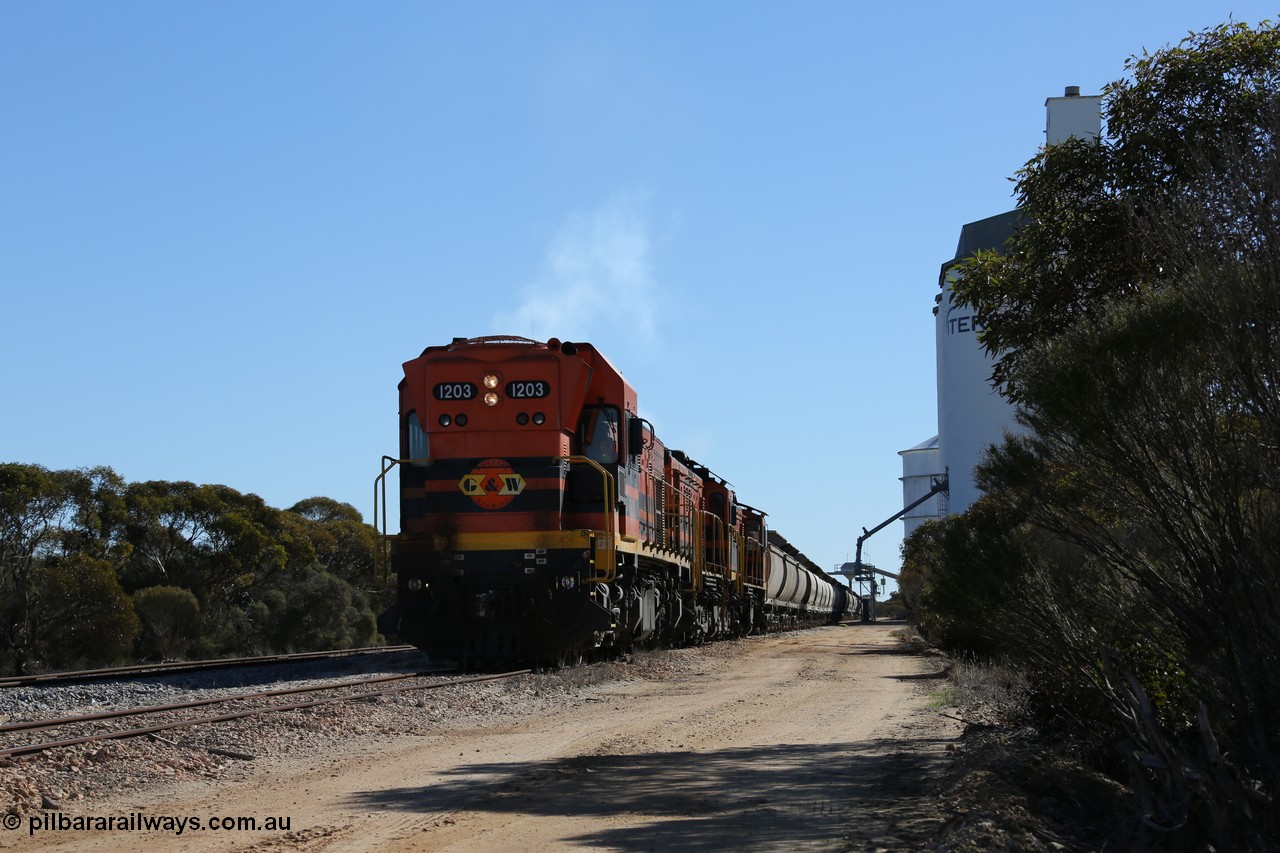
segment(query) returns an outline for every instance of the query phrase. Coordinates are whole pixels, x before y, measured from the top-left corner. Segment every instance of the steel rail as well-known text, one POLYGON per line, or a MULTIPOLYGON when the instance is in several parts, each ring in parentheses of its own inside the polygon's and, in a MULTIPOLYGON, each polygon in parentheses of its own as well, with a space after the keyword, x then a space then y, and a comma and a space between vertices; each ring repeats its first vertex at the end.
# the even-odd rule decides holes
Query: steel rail
POLYGON ((234 658, 227 658, 173 663, 143 664, 139 665, 19 676, 0 677, 0 688, 83 680, 104 679, 118 676, 164 674, 172 672, 197 671, 247 665, 264 665, 272 663, 284 663, 362 655, 368 655, 386 652, 400 653, 415 650, 411 645, 362 647, 350 649, 234 658))
MULTIPOLYGON (((31 744, 0 749, 0 758, 31 754, 58 748, 105 740, 123 739, 198 725, 229 721, 272 712, 304 709, 337 702, 357 700, 377 696, 416 690, 428 690, 505 679, 533 672, 527 669, 503 673, 424 685, 408 685, 363 692, 355 695, 327 697, 303 702, 275 705, 214 716, 188 719, 134 729, 88 735, 56 741, 31 744)), ((329 685, 327 689, 335 689, 344 685, 329 685)))
POLYGON ((329 682, 324 684, 212 697, 186 702, 161 705, 141 706, 67 717, 49 718, 0 724, 0 733, 50 728, 85 722, 91 722, 170 711, 174 711, 242 700, 249 700, 361 686, 435 675, 446 674, 453 670, 442 670, 437 672, 420 672, 371 677, 342 682, 329 682))

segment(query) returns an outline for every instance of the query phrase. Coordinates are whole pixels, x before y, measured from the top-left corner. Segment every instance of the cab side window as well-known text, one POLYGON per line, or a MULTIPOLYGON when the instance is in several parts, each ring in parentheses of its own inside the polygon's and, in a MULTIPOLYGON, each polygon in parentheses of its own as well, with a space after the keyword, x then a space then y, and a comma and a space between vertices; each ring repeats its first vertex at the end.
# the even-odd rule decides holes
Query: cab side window
POLYGON ((584 455, 590 459, 602 464, 615 464, 619 458, 619 413, 616 407, 609 406, 586 411, 583 418, 581 439, 584 455))
POLYGON ((423 460, 429 458, 429 447, 428 436, 422 428, 416 412, 411 412, 407 419, 407 445, 408 459, 417 460, 423 460))

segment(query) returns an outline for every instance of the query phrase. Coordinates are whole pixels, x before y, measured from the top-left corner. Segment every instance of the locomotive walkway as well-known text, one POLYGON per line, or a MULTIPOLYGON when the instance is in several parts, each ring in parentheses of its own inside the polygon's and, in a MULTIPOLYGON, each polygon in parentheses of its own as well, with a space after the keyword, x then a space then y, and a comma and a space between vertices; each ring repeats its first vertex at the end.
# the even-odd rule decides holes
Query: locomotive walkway
POLYGON ((254 769, 243 778, 129 793, 82 808, 93 814, 290 816, 290 831, 151 833, 47 833, 0 840, 0 847, 120 850, 123 846, 186 850, 465 851, 488 850, 914 850, 937 828, 936 775, 961 727, 928 707, 930 691, 941 685, 938 659, 906 652, 884 624, 827 628, 712 647, 693 666, 660 681, 614 681, 587 687, 579 700, 505 725, 474 727, 461 722, 391 740, 351 740, 339 754, 301 756, 254 769))

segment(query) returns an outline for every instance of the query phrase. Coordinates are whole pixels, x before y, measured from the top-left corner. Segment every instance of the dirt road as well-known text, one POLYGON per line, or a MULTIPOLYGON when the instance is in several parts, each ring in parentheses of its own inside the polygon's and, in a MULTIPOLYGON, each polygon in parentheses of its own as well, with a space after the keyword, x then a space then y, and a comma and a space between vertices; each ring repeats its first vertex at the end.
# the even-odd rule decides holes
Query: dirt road
POLYGON ((936 822, 930 773, 941 764, 960 727, 928 708, 928 691, 939 686, 938 659, 909 653, 884 625, 827 628, 741 642, 666 681, 614 681, 585 688, 571 704, 505 727, 453 726, 383 741, 353 742, 340 754, 302 756, 252 770, 244 780, 196 783, 133 792, 55 813, 65 819, 200 818, 202 829, 65 831, 28 833, 28 825, 0 837, 0 847, 28 850, 64 847, 85 850, 117 849, 370 851, 667 850, 771 850, 912 849, 927 837, 936 822), (213 815, 288 818, 288 829, 216 831, 205 825, 213 815))

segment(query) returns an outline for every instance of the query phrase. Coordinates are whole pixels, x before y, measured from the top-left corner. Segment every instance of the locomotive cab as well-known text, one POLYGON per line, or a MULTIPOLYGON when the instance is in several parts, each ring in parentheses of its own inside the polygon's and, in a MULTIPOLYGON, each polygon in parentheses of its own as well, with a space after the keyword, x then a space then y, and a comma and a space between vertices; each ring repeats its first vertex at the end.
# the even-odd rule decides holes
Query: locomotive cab
MULTIPOLYGON (((584 408, 576 432, 572 447, 573 453, 597 463, 616 480, 618 466, 622 457, 619 446, 619 424, 622 417, 616 406, 608 405, 592 405, 584 408)), ((608 481, 590 466, 581 465, 570 468, 569 499, 575 504, 597 504, 605 499, 604 489, 608 481)))

